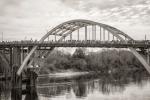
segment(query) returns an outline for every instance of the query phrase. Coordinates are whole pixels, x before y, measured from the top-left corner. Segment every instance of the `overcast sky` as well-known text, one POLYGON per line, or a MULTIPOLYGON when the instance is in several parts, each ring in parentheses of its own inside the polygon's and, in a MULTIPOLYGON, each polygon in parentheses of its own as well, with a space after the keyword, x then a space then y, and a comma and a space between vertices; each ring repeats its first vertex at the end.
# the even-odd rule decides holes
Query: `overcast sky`
MULTIPOLYGON (((87 19, 111 25, 123 31, 135 39, 144 39, 145 34, 146 34, 148 39, 150 39, 150 0, 0 0, 0 32, 4 34, 4 39, 7 40, 12 40, 29 39, 33 38, 34 39, 40 39, 46 32, 47 31, 51 29, 57 25, 65 21, 75 19, 87 19)), ((2 37, 1 33, 0 37, 2 37)))

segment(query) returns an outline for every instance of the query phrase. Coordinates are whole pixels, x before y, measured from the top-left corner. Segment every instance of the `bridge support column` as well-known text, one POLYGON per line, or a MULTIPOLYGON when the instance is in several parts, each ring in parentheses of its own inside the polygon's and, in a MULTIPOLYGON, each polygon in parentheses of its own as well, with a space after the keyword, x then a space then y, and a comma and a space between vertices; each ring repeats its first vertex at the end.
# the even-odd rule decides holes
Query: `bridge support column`
POLYGON ((17 65, 17 66, 21 65, 21 49, 17 47, 15 47, 14 49, 13 47, 12 56, 12 63, 13 61, 12 65, 17 65))
POLYGON ((72 42, 72 32, 70 35, 70 39, 72 42))
POLYGON ((21 47, 21 65, 23 62, 24 58, 24 54, 23 49, 25 48, 21 47))
POLYGON ((17 73, 19 66, 14 65, 12 69, 12 78, 11 82, 12 80, 11 84, 12 82, 11 96, 12 100, 22 100, 22 75, 18 76, 17 73))
POLYGON ((48 43, 49 41, 49 35, 48 37, 48 43))
POLYGON ((57 41, 56 34, 55 35, 55 43, 57 41))
MULTIPOLYGON (((21 93, 22 89, 22 75, 18 76, 17 73, 18 70, 21 64, 21 48, 15 47, 12 49, 12 55, 11 53, 12 59, 12 71, 11 75, 12 73, 11 78, 12 88, 12 93, 15 93, 13 91, 16 91, 17 88, 17 93, 20 93, 21 93)), ((21 98, 20 95, 22 94, 17 94, 18 95, 18 97, 15 99, 13 100, 19 100, 17 98, 21 98)), ((11 95, 17 95, 15 94, 13 94, 11 95)))
POLYGON ((100 42, 102 39, 101 28, 100 26, 100 42))
POLYGON ((14 65, 12 69, 12 81, 11 79, 12 83, 12 88, 17 89, 15 88, 21 89, 22 87, 22 75, 18 76, 17 73, 17 72, 19 68, 19 66, 15 65, 14 65))
POLYGON ((11 68, 10 68, 12 71, 13 61, 12 52, 12 48, 9 48, 10 52, 9 50, 10 55, 9 58, 10 56, 9 60, 10 62, 9 63, 11 68))
POLYGON ((150 66, 150 49, 148 47, 147 52, 147 62, 150 66))
POLYGON ((87 41, 87 26, 85 26, 85 41, 87 41))
POLYGON ((115 38, 115 37, 113 34, 113 42, 115 38))
POLYGON ((103 27, 103 41, 105 41, 105 29, 103 27))
POLYGON ((110 33, 108 31, 108 42, 110 39, 110 33))
POLYGON ((78 39, 79 42, 79 28, 77 31, 78 39))
POLYGON ((91 40, 96 40, 96 25, 92 25, 92 35, 93 39, 91 40))

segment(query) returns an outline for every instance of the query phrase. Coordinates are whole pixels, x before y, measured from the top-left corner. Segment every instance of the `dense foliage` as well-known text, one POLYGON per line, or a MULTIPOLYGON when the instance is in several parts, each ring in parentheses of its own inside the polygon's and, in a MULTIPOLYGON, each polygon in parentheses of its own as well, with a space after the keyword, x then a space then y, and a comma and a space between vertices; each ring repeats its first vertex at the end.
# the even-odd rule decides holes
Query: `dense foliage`
POLYGON ((143 66, 141 64, 130 51, 126 50, 121 50, 111 49, 106 50, 106 49, 96 52, 91 52, 87 54, 85 54, 85 52, 83 49, 79 48, 72 54, 74 55, 64 53, 60 51, 56 50, 52 52, 46 60, 44 64, 40 73, 46 73, 59 71, 66 70, 83 71, 93 71, 101 73, 118 73, 126 71, 139 70, 145 70, 143 66))

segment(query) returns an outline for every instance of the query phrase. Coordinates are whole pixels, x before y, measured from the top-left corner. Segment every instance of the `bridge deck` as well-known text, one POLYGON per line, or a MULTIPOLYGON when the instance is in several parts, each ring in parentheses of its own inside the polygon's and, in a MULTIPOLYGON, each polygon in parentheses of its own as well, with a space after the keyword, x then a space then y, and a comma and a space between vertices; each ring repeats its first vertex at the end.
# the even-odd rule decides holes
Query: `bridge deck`
POLYGON ((0 48, 18 47, 32 47, 36 45, 38 45, 40 47, 99 47, 114 48, 127 48, 131 47, 136 48, 148 48, 150 47, 150 43, 140 42, 136 43, 132 43, 126 42, 128 43, 115 42, 111 42, 107 41, 109 42, 105 41, 107 42, 101 41, 71 41, 67 42, 69 41, 65 42, 67 41, 64 41, 60 42, 45 42, 41 43, 37 42, 0 42, 0 48))

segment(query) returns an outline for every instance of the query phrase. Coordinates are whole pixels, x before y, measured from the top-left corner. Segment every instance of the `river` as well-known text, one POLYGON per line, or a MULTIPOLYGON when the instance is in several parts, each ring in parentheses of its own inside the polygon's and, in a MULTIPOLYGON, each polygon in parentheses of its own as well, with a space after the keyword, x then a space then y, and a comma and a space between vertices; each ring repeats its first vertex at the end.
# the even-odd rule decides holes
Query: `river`
POLYGON ((80 75, 69 77, 51 77, 47 76, 45 77, 41 77, 37 79, 37 86, 30 89, 29 93, 22 95, 21 99, 17 96, 19 95, 14 95, 14 93, 20 92, 16 90, 12 92, 10 84, 10 82, 0 82, 0 100, 49 100, 150 100, 150 76, 142 72, 136 72, 132 73, 121 73, 121 75, 113 74, 115 75, 109 74, 90 74, 80 75))

